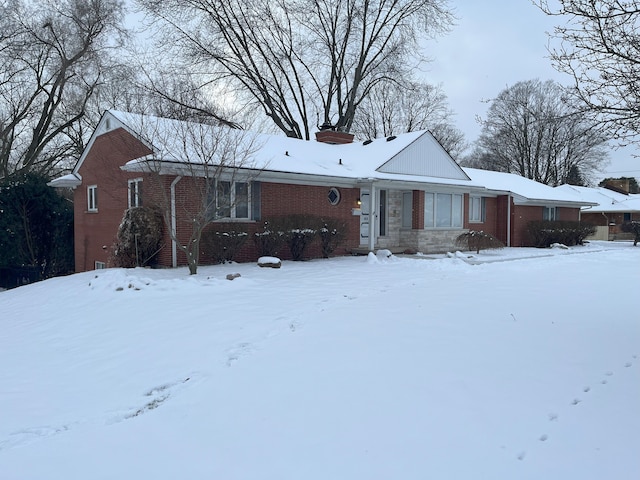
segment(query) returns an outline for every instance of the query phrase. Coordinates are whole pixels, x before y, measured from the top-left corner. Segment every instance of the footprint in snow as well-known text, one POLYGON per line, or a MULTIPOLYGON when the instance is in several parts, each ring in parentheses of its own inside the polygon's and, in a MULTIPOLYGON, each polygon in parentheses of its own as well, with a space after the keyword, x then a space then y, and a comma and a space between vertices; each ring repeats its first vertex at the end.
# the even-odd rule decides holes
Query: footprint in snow
POLYGON ((59 426, 43 426, 24 429, 10 433, 6 439, 0 441, 0 451, 10 449, 15 447, 29 444, 37 440, 57 435, 71 429, 70 425, 63 425, 59 426))
POLYGON ((238 346, 227 351, 228 354, 226 364, 229 368, 231 366, 242 357, 252 352, 254 348, 251 343, 245 342, 238 344, 238 346))
POLYGON ((169 399, 175 392, 177 388, 191 380, 191 376, 184 379, 170 383, 157 386, 147 391, 144 395, 145 397, 149 397, 149 400, 142 406, 132 411, 124 416, 124 419, 130 419, 141 415, 157 408, 169 399))

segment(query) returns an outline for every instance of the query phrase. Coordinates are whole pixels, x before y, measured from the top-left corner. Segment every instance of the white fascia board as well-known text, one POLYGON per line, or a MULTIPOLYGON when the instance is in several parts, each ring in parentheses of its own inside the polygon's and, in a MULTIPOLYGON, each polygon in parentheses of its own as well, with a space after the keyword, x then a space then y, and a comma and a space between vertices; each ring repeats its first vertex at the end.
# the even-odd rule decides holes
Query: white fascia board
POLYGON ((119 128, 123 128, 137 138, 137 136, 125 125, 109 111, 105 111, 84 149, 80 157, 73 170, 72 174, 77 174, 85 159, 95 142, 96 138, 108 132, 119 128), (109 127, 107 130, 107 123, 109 123, 109 127))
POLYGON ((79 174, 75 173, 71 173, 54 179, 47 183, 48 186, 56 188, 75 188, 82 184, 82 178, 79 174))

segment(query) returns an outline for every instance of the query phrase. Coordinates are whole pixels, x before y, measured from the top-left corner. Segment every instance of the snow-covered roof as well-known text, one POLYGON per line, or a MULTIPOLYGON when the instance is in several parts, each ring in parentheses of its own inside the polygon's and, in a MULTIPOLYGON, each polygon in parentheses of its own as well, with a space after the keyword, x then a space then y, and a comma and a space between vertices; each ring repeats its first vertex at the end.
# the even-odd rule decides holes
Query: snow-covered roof
POLYGON ((499 194, 504 193, 509 193, 513 195, 515 204, 530 204, 534 205, 545 204, 578 206, 583 205, 589 205, 593 203, 583 199, 573 192, 558 189, 515 174, 476 169, 472 168, 462 168, 474 182, 484 185, 489 190, 494 191, 499 194))
POLYGON ((569 185, 565 184, 554 188, 560 191, 570 192, 578 196, 585 201, 595 204, 591 206, 583 207, 583 211, 587 211, 596 213, 633 212, 640 212, 640 195, 625 194, 601 187, 597 187, 593 188, 569 185))
POLYGON ((59 177, 47 183, 47 185, 52 187, 59 188, 71 188, 79 186, 82 182, 82 179, 80 175, 76 173, 72 173, 59 177))
POLYGON ((495 194, 512 194, 516 204, 581 206, 596 204, 574 193, 553 188, 517 175, 460 167, 428 131, 417 131, 390 137, 337 145, 291 138, 281 135, 271 135, 113 110, 109 110, 103 116, 72 174, 52 181, 53 186, 76 186, 80 184, 79 169, 96 137, 118 128, 123 128, 139 139, 153 150, 153 157, 145 156, 128 162, 123 168, 128 171, 145 171, 150 168, 149 161, 159 161, 163 173, 185 174, 185 168, 223 165, 227 167, 255 171, 262 180, 310 184, 329 181, 338 184, 352 185, 365 182, 375 182, 398 185, 402 188, 445 187, 460 188, 473 192, 487 192, 495 194))
MULTIPOLYGON (((163 161, 167 164, 186 164, 187 158, 191 165, 201 162, 216 162, 215 154, 206 159, 200 149, 209 141, 207 152, 219 148, 219 157, 227 166, 261 171, 260 176, 266 178, 286 174, 354 180, 369 180, 432 183, 470 187, 481 187, 469 179, 465 173, 438 143, 428 131, 416 131, 392 137, 339 145, 290 138, 282 135, 269 135, 171 120, 116 111, 108 111, 123 125, 153 145, 154 159, 163 161), (230 158, 229 153, 240 152, 235 158, 230 158)), ((127 163, 126 170, 140 170, 148 159, 140 158, 127 163)))

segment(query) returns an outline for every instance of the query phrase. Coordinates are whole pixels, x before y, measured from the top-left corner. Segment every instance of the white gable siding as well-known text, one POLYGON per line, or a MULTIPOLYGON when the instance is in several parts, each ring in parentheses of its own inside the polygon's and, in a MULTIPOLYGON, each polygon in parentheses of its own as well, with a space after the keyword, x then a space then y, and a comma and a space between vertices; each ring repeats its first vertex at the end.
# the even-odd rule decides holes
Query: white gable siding
POLYGON ((430 133, 426 132, 376 170, 380 172, 388 173, 425 176, 430 177, 465 180, 470 180, 465 173, 442 147, 433 137, 430 133))

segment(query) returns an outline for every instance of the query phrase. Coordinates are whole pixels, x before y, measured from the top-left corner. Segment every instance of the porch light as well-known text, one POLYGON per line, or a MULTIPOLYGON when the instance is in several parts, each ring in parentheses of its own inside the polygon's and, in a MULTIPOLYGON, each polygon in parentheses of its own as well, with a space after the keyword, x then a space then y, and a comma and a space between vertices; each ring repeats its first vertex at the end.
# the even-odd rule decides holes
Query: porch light
POLYGON ((356 203, 359 207, 362 203, 362 202, 359 196, 356 201, 356 203))

